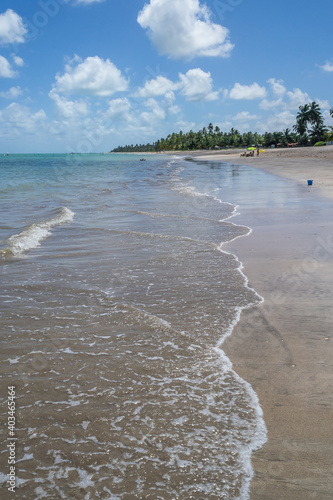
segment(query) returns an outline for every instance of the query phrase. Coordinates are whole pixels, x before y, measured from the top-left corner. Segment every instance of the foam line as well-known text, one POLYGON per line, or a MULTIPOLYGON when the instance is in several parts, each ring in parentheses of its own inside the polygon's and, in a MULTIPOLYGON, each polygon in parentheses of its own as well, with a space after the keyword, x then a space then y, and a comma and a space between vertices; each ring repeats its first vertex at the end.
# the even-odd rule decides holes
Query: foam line
POLYGON ((51 234, 51 230, 54 226, 72 221, 75 213, 66 207, 61 207, 54 211, 56 215, 47 220, 29 225, 26 229, 17 234, 10 236, 6 242, 7 246, 1 250, 0 254, 3 258, 10 257, 20 257, 24 256, 25 252, 34 248, 40 247, 41 242, 51 234))

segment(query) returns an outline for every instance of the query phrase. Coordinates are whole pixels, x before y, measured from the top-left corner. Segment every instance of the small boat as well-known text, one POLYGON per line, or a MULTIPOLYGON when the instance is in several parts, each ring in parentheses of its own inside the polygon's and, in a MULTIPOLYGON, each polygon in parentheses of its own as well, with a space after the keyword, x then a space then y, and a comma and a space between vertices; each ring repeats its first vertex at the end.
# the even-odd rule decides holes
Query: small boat
POLYGON ((141 157, 140 161, 146 161, 146 159, 142 158, 141 157))

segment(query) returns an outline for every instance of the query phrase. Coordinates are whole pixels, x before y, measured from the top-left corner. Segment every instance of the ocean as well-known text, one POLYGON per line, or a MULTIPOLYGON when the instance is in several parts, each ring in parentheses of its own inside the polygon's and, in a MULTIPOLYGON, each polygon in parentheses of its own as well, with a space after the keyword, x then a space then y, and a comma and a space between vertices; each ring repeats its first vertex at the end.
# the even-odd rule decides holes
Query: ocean
MULTIPOLYGON (((193 162, 171 155, 147 155, 143 163, 138 155, 124 154, 59 155, 12 155, 0 157, 0 208, 1 380, 2 422, 7 422, 7 387, 15 390, 15 481, 16 495, 23 499, 201 499, 248 499, 252 475, 251 454, 266 441, 266 430, 258 398, 251 386, 234 372, 230 361, 223 351, 223 342, 239 319, 242 310, 263 300, 249 285, 239 260, 222 248, 224 243, 249 234, 252 229, 237 224, 237 206, 230 202, 239 186, 239 167, 228 163, 193 162)), ((10 435, 3 433, 1 460, 1 498, 13 498, 8 486, 8 444, 10 435)))

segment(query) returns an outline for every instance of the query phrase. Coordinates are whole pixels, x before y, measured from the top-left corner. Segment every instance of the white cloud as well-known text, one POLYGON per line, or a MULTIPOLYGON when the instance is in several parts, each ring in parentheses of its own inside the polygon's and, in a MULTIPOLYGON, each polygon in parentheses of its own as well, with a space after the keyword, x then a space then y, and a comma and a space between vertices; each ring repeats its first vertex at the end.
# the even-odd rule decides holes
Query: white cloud
POLYGON ((297 88, 292 91, 288 91, 286 94, 289 100, 287 107, 290 109, 298 109, 300 105, 303 105, 307 103, 311 103, 313 101, 310 97, 306 92, 302 92, 299 88, 297 88))
POLYGON ((233 117, 233 120, 240 121, 254 120, 258 120, 260 116, 256 115, 252 115, 247 111, 243 111, 238 113, 233 117))
POLYGON ((223 122, 219 122, 215 124, 222 130, 230 130, 235 125, 234 122, 229 120, 229 116, 228 119, 223 122))
POLYGON ((17 72, 14 71, 11 66, 8 60, 4 57, 0 55, 0 77, 5 78, 13 78, 17 76, 17 72))
POLYGON ((172 91, 165 93, 165 97, 164 100, 167 107, 167 110, 169 114, 177 114, 181 111, 180 107, 174 104, 176 98, 174 92, 172 91))
POLYGON ((326 62, 322 67, 321 65, 321 69, 322 69, 327 72, 333 72, 333 63, 332 63, 328 61, 326 61, 326 62))
POLYGON ((14 55, 12 55, 13 60, 15 64, 15 65, 20 67, 24 66, 24 62, 22 58, 18 56, 14 55))
POLYGON ((8 91, 4 92, 5 91, 0 92, 0 97, 8 99, 14 99, 22 95, 22 91, 20 87, 18 86, 16 87, 11 87, 8 91))
POLYGON ((131 109, 131 104, 127 98, 118 98, 108 102, 109 107, 105 113, 105 117, 117 120, 127 121, 131 119, 130 111, 131 109))
POLYGON ((244 99, 245 100, 251 100, 265 97, 267 92, 265 87, 260 87, 255 81, 253 84, 248 86, 246 85, 242 85, 239 83, 235 83, 234 87, 230 90, 229 96, 231 99, 240 100, 244 99))
POLYGON ((268 132, 280 131, 287 128, 292 128, 295 123, 295 115, 287 110, 276 114, 269 116, 265 123, 257 123, 257 129, 261 132, 269 131, 268 132))
POLYGON ((320 106, 321 110, 328 110, 332 107, 331 106, 328 100, 322 100, 317 98, 316 100, 315 98, 315 102, 320 106))
POLYGON ((272 100, 264 99, 260 102, 259 107, 264 110, 267 110, 281 106, 282 106, 285 104, 283 100, 283 98, 278 98, 280 99, 272 100))
POLYGON ((150 110, 147 112, 142 112, 140 116, 142 120, 149 124, 152 122, 164 120, 166 116, 165 110, 162 108, 154 98, 150 98, 145 102, 145 106, 150 110))
POLYGON ((169 91, 176 90, 179 86, 179 84, 176 84, 170 80, 165 77, 158 75, 156 79, 152 79, 146 82, 144 87, 140 88, 135 95, 139 97, 154 97, 164 95, 169 91))
POLYGON ((211 15, 208 7, 204 4, 200 4, 198 0, 150 0, 139 13, 137 20, 141 27, 148 30, 148 35, 153 43, 161 54, 177 59, 182 58, 190 59, 197 56, 213 56, 228 57, 234 47, 229 38, 229 30, 222 26, 211 21, 211 15))
POLYGON ((6 13, 0 14, 0 45, 5 45, 15 43, 24 43, 27 30, 25 26, 21 17, 15 12, 11 9, 7 9, 6 13))
POLYGON ((213 86, 211 74, 210 72, 205 72, 199 68, 189 70, 186 74, 179 73, 181 85, 181 93, 185 96, 186 100, 195 102, 202 101, 212 101, 218 99, 218 91, 213 92, 212 88, 213 86))
MULTIPOLYGON (((174 91, 179 91, 189 101, 210 101, 218 99, 218 92, 213 90, 213 84, 211 75, 209 72, 205 72, 199 68, 189 70, 186 74, 179 73, 179 82, 174 82, 163 76, 158 76, 154 79, 147 81, 144 87, 138 89, 138 91, 133 95, 146 98, 151 97, 165 96, 169 108, 172 107, 175 98, 174 91)), ((173 112, 178 112, 179 108, 175 107, 173 112)))
POLYGON ((52 89, 49 94, 50 98, 54 100, 57 106, 58 111, 64 118, 73 120, 74 119, 85 116, 89 114, 89 108, 87 104, 83 101, 72 101, 68 100, 62 96, 59 96, 56 91, 52 89))
POLYGON ((323 112, 323 116, 325 123, 326 124, 332 126, 333 126, 333 118, 330 114, 330 111, 327 109, 326 108, 323 112))
POLYGON ((195 128, 196 126, 195 122, 189 121, 180 120, 176 122, 175 127, 176 125, 176 130, 181 130, 186 133, 195 128))
POLYGON ((14 102, 0 112, 0 121, 5 122, 6 124, 6 129, 9 135, 12 133, 19 133, 23 131, 27 133, 32 134, 40 130, 41 123, 45 123, 46 115, 43 109, 39 110, 38 112, 34 113, 27 107, 14 102))
POLYGON ((121 72, 109 59, 103 60, 97 56, 93 57, 89 57, 82 61, 81 59, 76 56, 73 61, 66 65, 64 75, 56 75, 56 82, 54 87, 57 92, 61 92, 69 94, 78 94, 93 95, 103 97, 110 96, 117 92, 128 90, 128 80, 122 76, 121 72))
POLYGON ((271 78, 266 82, 269 83, 271 86, 271 88, 274 95, 278 97, 282 97, 286 92, 286 89, 284 85, 282 84, 284 83, 283 80, 276 80, 275 78, 271 78))

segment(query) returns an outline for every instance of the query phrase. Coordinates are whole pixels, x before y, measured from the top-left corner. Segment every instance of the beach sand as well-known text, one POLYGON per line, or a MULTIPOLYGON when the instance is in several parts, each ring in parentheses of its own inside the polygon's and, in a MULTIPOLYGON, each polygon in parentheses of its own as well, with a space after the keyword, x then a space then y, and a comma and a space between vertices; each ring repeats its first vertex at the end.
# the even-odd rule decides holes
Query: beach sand
POLYGON ((233 152, 226 155, 220 152, 193 155, 204 161, 225 161, 252 166, 289 179, 288 189, 291 194, 291 208, 286 211, 279 202, 281 196, 280 187, 272 191, 269 202, 260 199, 260 192, 249 193, 249 198, 240 209, 241 214, 233 222, 250 226, 254 230, 250 236, 238 239, 224 246, 225 250, 236 254, 243 263, 248 282, 265 300, 263 304, 244 311, 240 321, 223 347, 240 376, 252 384, 259 397, 268 431, 268 440, 265 446, 253 455, 254 478, 251 485, 251 500, 280 500, 333 499, 332 465, 333 461, 333 393, 332 389, 333 347, 332 323, 333 315, 333 147, 270 151, 257 158, 241 158, 233 152), (307 186, 307 179, 313 179, 313 186, 307 186), (256 202, 251 209, 251 196, 256 202))

